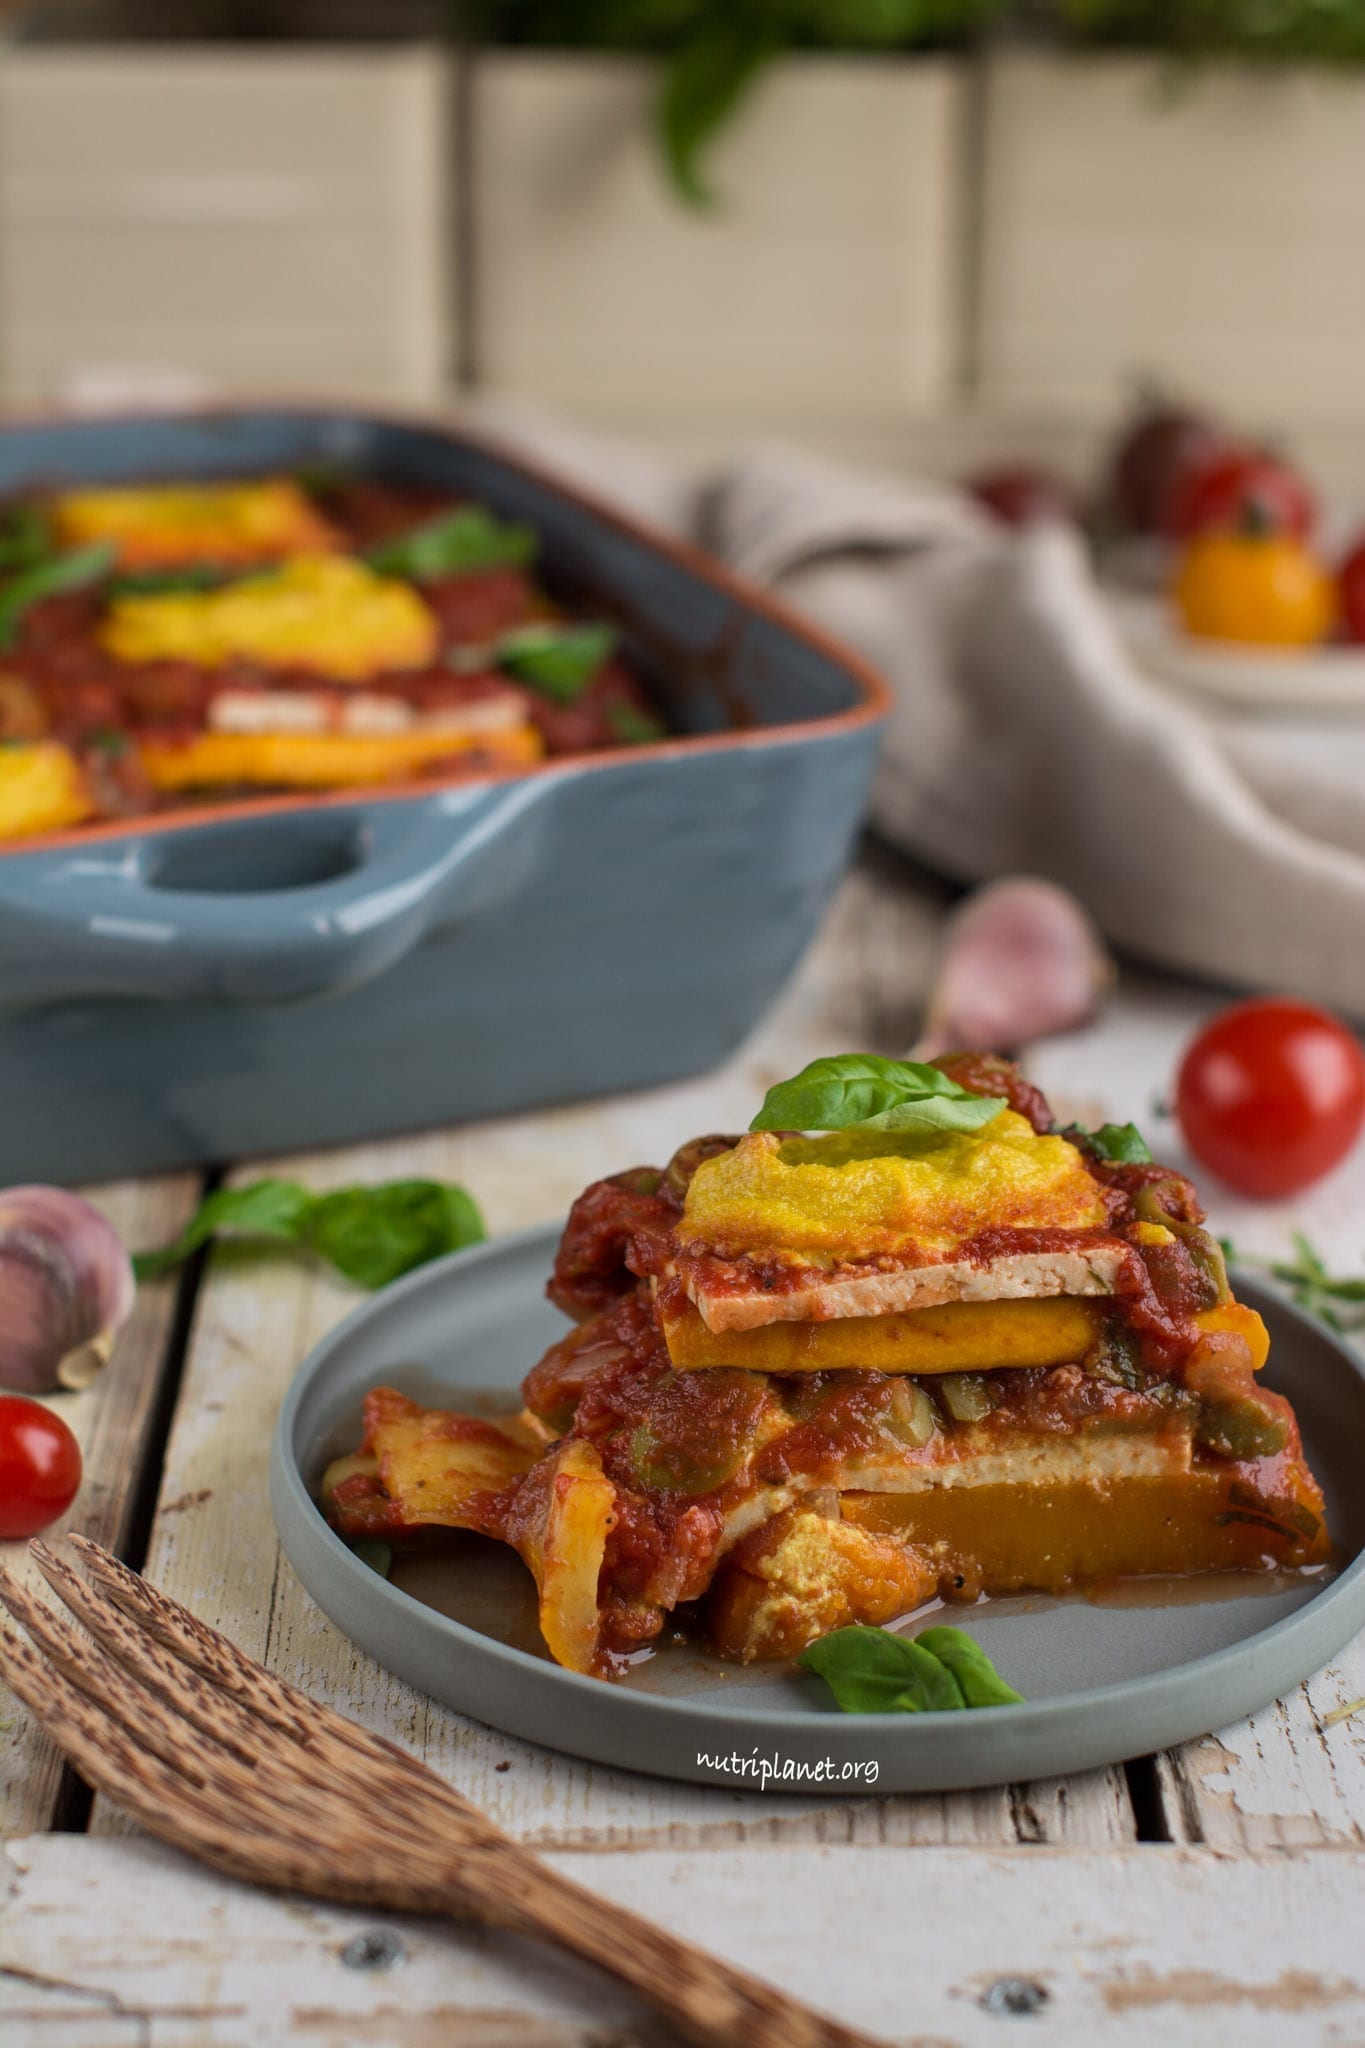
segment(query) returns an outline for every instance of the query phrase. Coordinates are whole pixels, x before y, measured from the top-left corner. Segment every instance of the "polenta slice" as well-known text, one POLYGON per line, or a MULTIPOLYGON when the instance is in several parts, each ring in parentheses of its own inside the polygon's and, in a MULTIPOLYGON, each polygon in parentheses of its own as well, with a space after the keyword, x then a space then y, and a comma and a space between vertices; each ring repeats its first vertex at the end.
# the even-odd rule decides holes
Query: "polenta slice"
POLYGON ((115 597, 99 636, 106 651, 121 663, 180 661, 213 670, 238 662, 309 671, 345 683, 361 683, 380 671, 425 668, 435 661, 439 648, 439 624, 412 585, 380 576, 351 556, 299 556, 276 570, 213 589, 115 597))

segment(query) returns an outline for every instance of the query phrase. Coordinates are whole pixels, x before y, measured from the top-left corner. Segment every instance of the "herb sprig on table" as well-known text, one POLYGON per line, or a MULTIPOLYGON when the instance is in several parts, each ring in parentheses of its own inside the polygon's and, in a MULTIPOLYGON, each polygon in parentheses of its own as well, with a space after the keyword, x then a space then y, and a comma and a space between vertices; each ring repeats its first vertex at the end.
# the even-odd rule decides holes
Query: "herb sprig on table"
POLYGON ((837 1630, 808 1646, 796 1660, 800 1666, 825 1680, 841 1712, 862 1713, 951 1711, 1022 1703, 1023 1696, 1005 1682, 976 1642, 959 1629, 946 1626, 930 1627, 913 1638, 863 1624, 837 1630))
POLYGON ((1280 1284, 1296 1304, 1341 1335, 1365 1328, 1365 1277, 1337 1277, 1330 1274, 1319 1254, 1304 1233, 1293 1233, 1294 1258, 1268 1258, 1238 1250, 1227 1238, 1220 1241, 1226 1258, 1240 1266, 1261 1271, 1280 1284))
POLYGON ((153 1278, 184 1261, 214 1236, 224 1234, 294 1246, 321 1255, 351 1282, 375 1290, 426 1262, 481 1241, 486 1234, 481 1213, 469 1192, 457 1185, 418 1178, 316 1194, 297 1182, 269 1177, 240 1188, 223 1188, 207 1196, 177 1239, 161 1249, 136 1255, 133 1263, 138 1279, 153 1278))

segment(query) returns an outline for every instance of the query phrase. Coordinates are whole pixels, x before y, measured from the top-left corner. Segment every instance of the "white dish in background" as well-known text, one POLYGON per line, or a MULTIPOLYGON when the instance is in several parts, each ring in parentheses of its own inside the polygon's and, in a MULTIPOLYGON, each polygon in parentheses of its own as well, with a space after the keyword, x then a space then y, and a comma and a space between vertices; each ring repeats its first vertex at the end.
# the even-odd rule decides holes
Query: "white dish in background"
POLYGON ((1199 639, 1185 632, 1176 622, 1166 599, 1110 587, 1103 592, 1127 650, 1146 672, 1166 684, 1233 708, 1272 713, 1335 713, 1365 717, 1365 647, 1332 645, 1305 649, 1260 648, 1249 644, 1199 639))

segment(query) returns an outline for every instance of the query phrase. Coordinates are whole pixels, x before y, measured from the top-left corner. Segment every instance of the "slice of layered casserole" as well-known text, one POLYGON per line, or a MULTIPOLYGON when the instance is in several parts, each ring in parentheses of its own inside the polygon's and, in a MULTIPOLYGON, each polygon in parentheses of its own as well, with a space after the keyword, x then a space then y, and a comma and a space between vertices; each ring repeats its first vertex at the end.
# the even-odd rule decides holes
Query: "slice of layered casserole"
POLYGON ((370 1395, 360 1451, 328 1469, 323 1505, 343 1536, 429 1542, 438 1529, 473 1529, 515 1545, 537 1580, 544 1641, 562 1664, 607 1675, 676 1621, 705 1631, 726 1657, 792 1657, 817 1636, 854 1621, 885 1623, 928 1603, 1034 1590, 1053 1594, 1124 1578, 1316 1567, 1330 1554, 1322 1506, 1289 1404, 1257 1381, 1269 1347, 1262 1318, 1236 1300, 1189 1180, 1152 1162, 1133 1127, 1058 1131, 1046 1102, 1009 1063, 966 1054, 928 1068, 861 1057, 823 1062, 772 1093, 749 1135, 693 1141, 664 1170, 638 1169, 595 1183, 576 1202, 548 1290, 575 1325, 527 1375, 522 1414, 502 1424, 419 1407, 387 1388, 370 1395))

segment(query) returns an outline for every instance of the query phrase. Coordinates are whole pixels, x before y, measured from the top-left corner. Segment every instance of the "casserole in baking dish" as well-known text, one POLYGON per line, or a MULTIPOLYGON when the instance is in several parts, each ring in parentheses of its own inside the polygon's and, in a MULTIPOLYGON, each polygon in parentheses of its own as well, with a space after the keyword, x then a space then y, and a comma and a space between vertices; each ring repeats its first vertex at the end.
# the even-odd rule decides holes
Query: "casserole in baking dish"
POLYGON ((459 762, 417 785, 247 792, 230 776, 228 794, 196 809, 91 822, 8 840, 0 854, 0 1040, 12 1106, 0 1126, 0 1175, 8 1179, 78 1179, 325 1143, 658 1081, 713 1064, 751 1028, 795 964, 845 863, 863 808, 885 701, 881 683, 856 659, 698 554, 586 500, 473 438, 442 426, 329 409, 239 408, 189 415, 0 428, 0 495, 104 493, 131 481, 278 478, 326 467, 434 499, 476 501, 498 521, 532 528, 550 604, 613 630, 630 708, 667 728, 513 764, 459 762))

